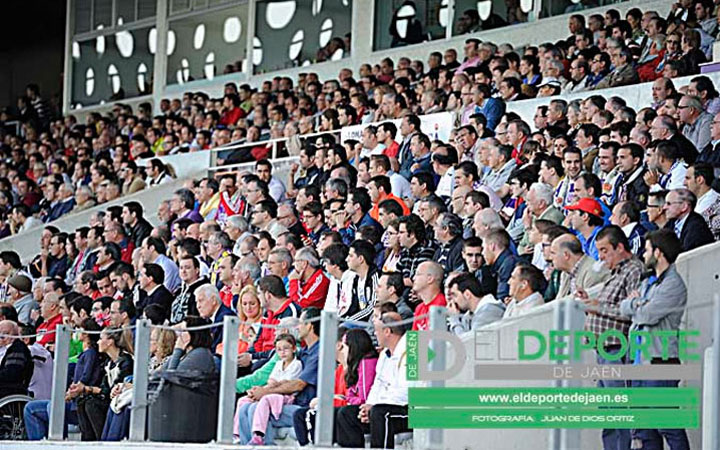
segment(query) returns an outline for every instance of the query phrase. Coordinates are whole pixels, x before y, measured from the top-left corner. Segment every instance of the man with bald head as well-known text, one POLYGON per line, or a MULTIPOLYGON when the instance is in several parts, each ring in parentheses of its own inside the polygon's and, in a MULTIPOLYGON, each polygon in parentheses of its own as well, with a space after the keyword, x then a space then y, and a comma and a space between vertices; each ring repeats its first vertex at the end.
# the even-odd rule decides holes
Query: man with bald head
POLYGON ((564 234, 556 238, 552 243, 550 251, 552 257, 553 267, 562 271, 557 298, 561 298, 572 293, 578 288, 580 288, 586 291, 593 286, 603 282, 608 278, 609 274, 607 269, 596 261, 588 256, 583 251, 582 246, 577 237, 571 234, 564 234))
POLYGON ((33 375, 34 367, 31 354, 25 343, 20 338, 7 336, 19 336, 19 327, 15 322, 8 320, 4 320, 0 322, 0 335, 5 336, 0 338, 0 347, 4 352, 4 356, 0 365, 0 398, 16 394, 27 395, 27 390, 33 375))
POLYGON ((415 318, 412 329, 415 330, 428 330, 430 321, 428 315, 432 306, 446 306, 447 302, 442 290, 444 271, 441 265, 431 261, 426 261, 419 265, 415 274, 412 288, 417 297, 421 299, 422 303, 417 306, 415 312, 415 318))
POLYGON ((461 217, 464 217, 464 209, 465 197, 468 193, 473 191, 472 187, 466 186, 458 186, 452 191, 451 204, 451 209, 453 213, 461 217))
POLYGON ((278 206, 277 213, 277 221, 298 237, 301 237, 307 234, 299 220, 292 205, 288 203, 283 203, 278 206))

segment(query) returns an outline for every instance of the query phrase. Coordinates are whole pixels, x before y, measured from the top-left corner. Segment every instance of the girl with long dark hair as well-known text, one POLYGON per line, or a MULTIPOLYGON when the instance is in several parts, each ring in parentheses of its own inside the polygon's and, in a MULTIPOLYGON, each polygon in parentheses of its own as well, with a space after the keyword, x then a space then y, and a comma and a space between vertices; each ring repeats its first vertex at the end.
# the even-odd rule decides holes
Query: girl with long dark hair
POLYGON ((351 329, 344 335, 342 351, 346 355, 347 367, 345 378, 346 384, 348 387, 346 398, 349 405, 361 405, 365 403, 375 378, 375 372, 378 356, 369 334, 363 329, 351 329))

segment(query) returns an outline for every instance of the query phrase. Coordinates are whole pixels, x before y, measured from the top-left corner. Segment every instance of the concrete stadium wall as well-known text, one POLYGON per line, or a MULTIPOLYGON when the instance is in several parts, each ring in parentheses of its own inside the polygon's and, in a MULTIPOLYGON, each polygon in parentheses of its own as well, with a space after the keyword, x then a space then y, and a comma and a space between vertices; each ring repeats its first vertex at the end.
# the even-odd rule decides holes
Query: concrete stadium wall
MULTIPOLYGON (((583 99, 593 95, 603 95, 606 99, 612 96, 618 96, 626 100, 628 106, 638 110, 645 107, 649 107, 652 102, 652 82, 644 83, 607 89, 595 90, 569 94, 562 94, 557 96, 517 101, 508 103, 507 110, 516 113, 534 129, 533 122, 533 118, 537 107, 543 105, 547 105, 554 99, 562 99, 569 102, 575 99, 583 99)), ((699 75, 693 75, 672 79, 676 88, 689 84, 690 80, 699 75)), ((716 86, 720 85, 720 72, 710 72, 702 75, 708 76, 716 86)))
MULTIPOLYGON (((549 430, 526 429, 449 429, 443 431, 443 438, 444 448, 463 449, 477 449, 477 442, 483 442, 483 448, 494 448, 506 450, 523 450, 528 448, 528 443, 532 442, 531 448, 538 449, 547 449, 549 445, 550 434, 549 430)), ((534 310, 530 316, 509 320, 505 323, 497 323, 483 328, 483 330, 497 330, 499 334, 500 344, 497 349, 499 354, 506 358, 517 357, 516 337, 518 330, 531 328, 543 332, 555 328, 554 313, 554 304, 548 304, 534 310)), ((462 369, 455 377, 445 383, 446 387, 550 387, 554 386, 553 381, 529 381, 491 380, 475 381, 474 377, 475 355, 475 341, 473 332, 463 336, 463 341, 466 345, 467 360, 462 369)), ((494 358, 483 362, 490 364, 501 364, 505 362, 491 355, 482 355, 486 358, 494 358)), ((546 364, 550 361, 546 357, 532 362, 538 364, 546 364)), ((448 364, 452 364, 452 358, 448 354, 448 364)))
POLYGON ((207 169, 211 163, 211 151, 200 151, 198 152, 186 153, 174 155, 170 155, 159 157, 159 158, 163 163, 171 165, 173 168, 177 178, 186 178, 192 175, 196 175, 200 172, 207 169))

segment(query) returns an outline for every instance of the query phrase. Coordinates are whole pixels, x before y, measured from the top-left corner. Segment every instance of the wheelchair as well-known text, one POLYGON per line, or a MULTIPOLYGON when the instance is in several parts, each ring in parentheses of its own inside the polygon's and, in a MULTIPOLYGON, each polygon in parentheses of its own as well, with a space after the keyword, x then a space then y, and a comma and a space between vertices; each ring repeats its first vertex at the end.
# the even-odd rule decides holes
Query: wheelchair
POLYGON ((34 399, 27 395, 15 394, 17 395, 10 395, 0 399, 0 441, 5 440, 22 440, 26 439, 26 433, 24 419, 24 408, 26 404, 34 399))

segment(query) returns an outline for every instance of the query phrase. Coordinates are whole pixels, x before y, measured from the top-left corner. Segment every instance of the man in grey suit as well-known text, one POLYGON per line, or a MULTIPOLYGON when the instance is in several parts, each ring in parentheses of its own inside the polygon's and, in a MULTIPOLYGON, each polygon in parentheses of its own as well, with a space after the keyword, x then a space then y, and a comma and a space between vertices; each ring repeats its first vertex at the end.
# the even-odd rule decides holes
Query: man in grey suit
POLYGON ((457 335, 474 330, 501 319, 505 311, 506 307, 504 303, 494 298, 492 287, 481 283, 475 276, 469 273, 461 273, 452 279, 449 283, 450 300, 448 305, 451 312, 464 314, 460 317, 456 314, 450 317, 450 331, 457 335))
POLYGON ((579 288, 587 292, 589 288, 603 282, 609 277, 610 273, 603 264, 584 254, 580 241, 573 234, 563 234, 555 239, 552 243, 550 249, 554 268, 562 271, 557 298, 561 298, 574 292, 579 288))

